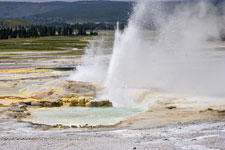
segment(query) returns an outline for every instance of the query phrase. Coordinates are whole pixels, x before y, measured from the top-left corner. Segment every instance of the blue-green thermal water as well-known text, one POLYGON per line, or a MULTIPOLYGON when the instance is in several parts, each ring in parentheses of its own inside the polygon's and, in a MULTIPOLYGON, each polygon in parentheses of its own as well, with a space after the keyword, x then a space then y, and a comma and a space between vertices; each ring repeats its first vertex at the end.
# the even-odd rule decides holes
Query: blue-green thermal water
POLYGON ((144 110, 140 108, 114 108, 116 107, 110 108, 75 108, 69 107, 71 108, 52 108, 38 109, 32 110, 32 115, 35 116, 30 119, 27 119, 27 121, 32 121, 33 123, 37 123, 50 125, 54 125, 59 124, 71 126, 72 125, 82 126, 88 124, 89 126, 104 125, 113 125, 126 118, 144 110))

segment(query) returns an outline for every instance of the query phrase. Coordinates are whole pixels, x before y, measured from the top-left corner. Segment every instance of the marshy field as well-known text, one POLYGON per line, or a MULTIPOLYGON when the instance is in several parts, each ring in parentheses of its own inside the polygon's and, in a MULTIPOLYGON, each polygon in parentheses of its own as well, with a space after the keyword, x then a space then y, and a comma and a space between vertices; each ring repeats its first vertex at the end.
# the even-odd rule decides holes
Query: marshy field
POLYGON ((84 49, 87 45, 88 43, 87 39, 92 37, 89 37, 80 36, 74 37, 68 37, 56 36, 54 37, 42 37, 38 38, 16 39, 2 40, 0 41, 0 45, 1 53, 0 51, 1 61, 1 68, 7 68, 14 67, 17 63, 17 67, 23 67, 23 62, 24 63, 26 64, 24 67, 30 67, 28 65, 39 66, 39 67, 43 65, 50 66, 52 65, 48 64, 45 64, 43 62, 59 58, 63 61, 62 59, 66 60, 67 59, 71 59, 72 61, 72 58, 84 54, 84 49), (40 63, 43 63, 39 65, 37 61, 38 61, 41 60, 40 63))

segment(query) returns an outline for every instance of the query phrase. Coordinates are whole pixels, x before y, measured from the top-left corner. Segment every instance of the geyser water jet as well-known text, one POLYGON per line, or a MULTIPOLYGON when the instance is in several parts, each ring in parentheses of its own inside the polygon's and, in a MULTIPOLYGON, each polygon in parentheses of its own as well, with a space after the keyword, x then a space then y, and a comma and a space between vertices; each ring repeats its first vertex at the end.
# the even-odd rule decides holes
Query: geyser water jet
POLYGON ((107 63, 109 59, 109 52, 110 54, 112 50, 109 47, 111 41, 105 37, 100 37, 89 41, 89 45, 86 47, 85 51, 85 55, 83 55, 81 59, 81 63, 77 66, 77 71, 68 78, 74 80, 78 81, 93 82, 101 84, 105 83, 104 82, 105 77, 107 73, 108 63, 107 63))
POLYGON ((218 22, 218 18, 215 7, 209 3, 201 1, 197 3, 183 3, 177 6, 174 11, 168 14, 163 3, 158 3, 146 0, 143 0, 138 2, 134 9, 133 15, 131 16, 127 27, 122 34, 117 33, 115 39, 115 43, 106 81, 106 86, 108 87, 107 96, 114 102, 125 105, 133 103, 133 89, 156 89, 161 91, 179 94, 198 96, 217 96, 221 98, 225 96, 225 72, 223 68, 225 61, 224 57, 217 58, 213 57, 216 52, 214 48, 210 47, 210 43, 209 39, 218 39, 219 35, 220 27, 218 22), (148 38, 152 33, 148 30, 152 28, 157 29, 157 35, 154 40, 148 40, 148 38))
MULTIPOLYGON (((216 50, 218 45, 209 39, 218 39, 222 29, 220 24, 221 20, 217 14, 217 9, 211 3, 203 1, 191 3, 185 2, 181 2, 169 10, 166 2, 157 2, 146 0, 139 0, 135 6, 132 14, 129 20, 128 25, 123 32, 117 27, 113 49, 113 53, 108 67, 101 63, 97 63, 97 68, 104 66, 103 71, 103 76, 97 76, 103 79, 106 90, 99 94, 99 97, 110 99, 114 105, 123 105, 128 106, 140 104, 147 106, 151 100, 148 96, 152 94, 150 91, 161 93, 172 93, 173 95, 192 96, 217 98, 221 99, 225 97, 225 72, 223 68, 225 64, 225 56, 216 50), (221 57, 215 57, 219 55, 221 57)), ((93 69, 89 74, 93 75, 93 69)))

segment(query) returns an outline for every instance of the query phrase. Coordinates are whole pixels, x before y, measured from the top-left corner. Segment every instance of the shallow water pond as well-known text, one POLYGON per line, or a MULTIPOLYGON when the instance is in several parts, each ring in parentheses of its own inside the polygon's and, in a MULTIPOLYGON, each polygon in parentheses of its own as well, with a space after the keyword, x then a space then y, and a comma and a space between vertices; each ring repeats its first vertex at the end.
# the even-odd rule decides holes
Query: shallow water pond
POLYGON ((117 107, 109 108, 75 108, 69 107, 71 108, 54 108, 36 109, 32 110, 32 113, 33 117, 29 119, 26 119, 26 121, 32 121, 33 123, 37 123, 50 125, 54 125, 58 124, 67 125, 71 126, 72 125, 82 126, 87 124, 91 126, 102 125, 113 125, 117 123, 125 118, 140 112, 144 111, 143 109, 139 108, 115 108, 117 107))

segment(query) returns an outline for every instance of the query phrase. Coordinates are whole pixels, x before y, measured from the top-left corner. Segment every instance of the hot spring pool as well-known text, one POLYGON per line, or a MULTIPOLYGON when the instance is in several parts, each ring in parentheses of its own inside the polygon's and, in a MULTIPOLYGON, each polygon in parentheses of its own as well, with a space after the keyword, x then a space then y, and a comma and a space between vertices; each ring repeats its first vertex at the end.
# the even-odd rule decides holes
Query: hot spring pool
POLYGON ((33 116, 32 118, 26 119, 26 121, 30 121, 34 123, 53 125, 60 124, 68 126, 74 125, 78 126, 80 125, 82 126, 87 124, 91 126, 102 125, 113 125, 117 123, 125 118, 140 112, 144 111, 143 109, 139 108, 87 108, 75 108, 69 107, 71 108, 55 108, 35 109, 31 111, 31 112, 33 116))

